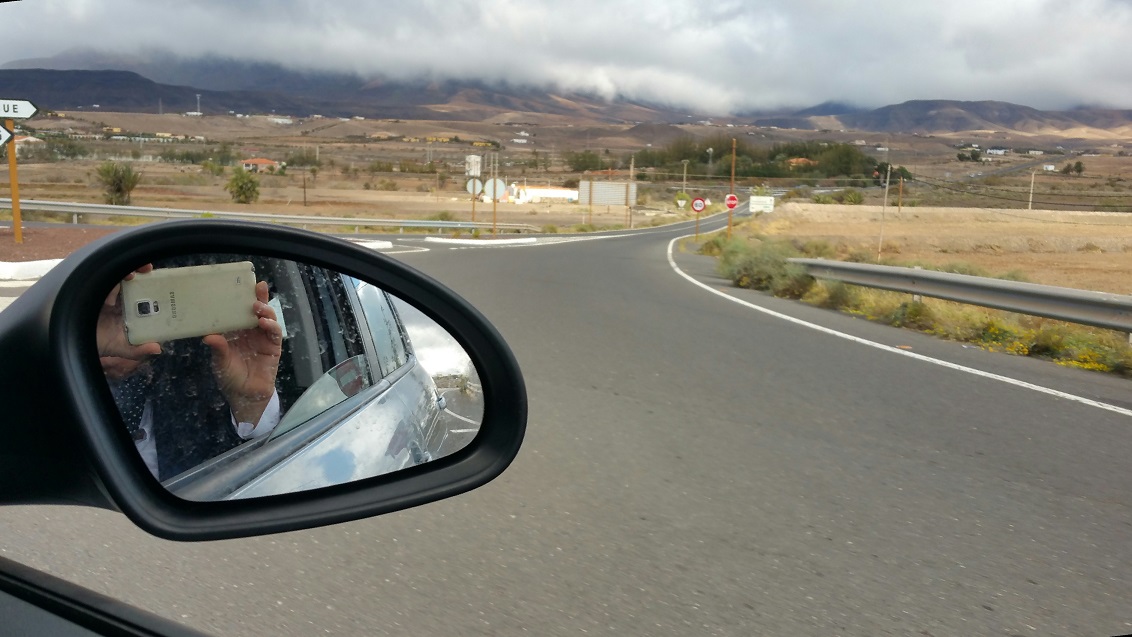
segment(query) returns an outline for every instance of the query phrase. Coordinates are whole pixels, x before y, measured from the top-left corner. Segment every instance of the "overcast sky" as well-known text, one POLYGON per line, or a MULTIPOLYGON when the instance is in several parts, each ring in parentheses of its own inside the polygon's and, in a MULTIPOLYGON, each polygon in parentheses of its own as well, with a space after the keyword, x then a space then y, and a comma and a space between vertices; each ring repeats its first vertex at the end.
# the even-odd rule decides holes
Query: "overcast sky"
POLYGON ((88 46, 125 54, 158 46, 184 56, 214 54, 276 62, 295 68, 348 71, 399 78, 479 78, 651 100, 716 113, 815 104, 832 99, 872 107, 915 99, 1005 100, 1049 110, 1086 104, 1132 109, 1132 0, 791 0, 787 1, 731 0, 328 0, 27 0, 0 5, 0 62, 53 55, 72 47, 88 46))

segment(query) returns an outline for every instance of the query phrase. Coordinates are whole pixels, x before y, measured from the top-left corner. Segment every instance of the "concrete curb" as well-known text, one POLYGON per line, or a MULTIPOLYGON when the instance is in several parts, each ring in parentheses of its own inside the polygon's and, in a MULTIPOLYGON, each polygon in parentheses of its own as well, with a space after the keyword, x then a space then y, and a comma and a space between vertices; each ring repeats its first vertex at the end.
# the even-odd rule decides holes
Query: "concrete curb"
POLYGON ((49 270, 61 261, 61 259, 48 260, 21 262, 0 262, 0 280, 23 280, 34 281, 46 274, 49 270))

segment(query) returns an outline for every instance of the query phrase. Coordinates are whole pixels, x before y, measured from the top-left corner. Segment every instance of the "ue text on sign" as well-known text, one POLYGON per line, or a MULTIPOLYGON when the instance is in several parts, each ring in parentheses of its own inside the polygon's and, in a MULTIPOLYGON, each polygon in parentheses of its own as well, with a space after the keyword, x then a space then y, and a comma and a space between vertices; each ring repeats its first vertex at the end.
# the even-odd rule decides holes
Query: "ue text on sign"
POLYGON ((18 100, 0 99, 0 117, 14 119, 25 119, 30 118, 35 115, 38 110, 36 106, 29 101, 25 100, 18 100))

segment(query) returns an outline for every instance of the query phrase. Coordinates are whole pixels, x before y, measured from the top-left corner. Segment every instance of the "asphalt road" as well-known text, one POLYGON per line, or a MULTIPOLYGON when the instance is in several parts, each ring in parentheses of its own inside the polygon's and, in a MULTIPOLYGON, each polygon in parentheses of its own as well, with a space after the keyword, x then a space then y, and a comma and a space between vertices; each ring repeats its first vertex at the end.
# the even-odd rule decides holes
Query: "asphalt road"
MULTIPOLYGON (((721 298, 676 274, 665 254, 680 229, 658 229, 627 237, 529 247, 404 251, 396 256, 448 283, 484 311, 513 346, 528 382, 531 409, 528 438, 515 464, 495 482, 464 496, 372 520, 262 538, 188 545, 151 539, 114 513, 59 506, 0 509, 0 549, 6 555, 202 629, 233 635, 389 634, 878 635, 1080 635, 1132 633, 1132 415, 1126 381, 1022 358, 991 354, 749 292, 728 291, 746 301, 811 323, 798 324, 721 298), (814 329, 813 325, 895 348, 884 349, 814 329), (1066 393, 1057 395, 1002 381, 1005 377, 1066 393)), ((710 288, 726 288, 703 258, 675 251, 676 264, 710 288)))

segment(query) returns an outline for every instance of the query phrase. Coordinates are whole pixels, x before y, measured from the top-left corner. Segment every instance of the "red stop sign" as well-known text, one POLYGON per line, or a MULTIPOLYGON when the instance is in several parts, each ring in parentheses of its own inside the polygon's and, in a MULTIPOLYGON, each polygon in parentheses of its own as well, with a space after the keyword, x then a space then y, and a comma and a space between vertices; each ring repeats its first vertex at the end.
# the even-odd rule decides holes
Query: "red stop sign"
POLYGON ((737 195, 733 194, 728 194, 725 199, 725 204, 728 209, 734 209, 738 204, 738 199, 737 195))

